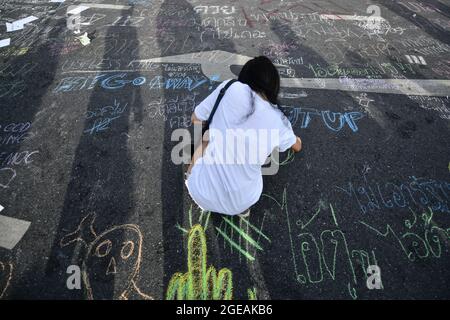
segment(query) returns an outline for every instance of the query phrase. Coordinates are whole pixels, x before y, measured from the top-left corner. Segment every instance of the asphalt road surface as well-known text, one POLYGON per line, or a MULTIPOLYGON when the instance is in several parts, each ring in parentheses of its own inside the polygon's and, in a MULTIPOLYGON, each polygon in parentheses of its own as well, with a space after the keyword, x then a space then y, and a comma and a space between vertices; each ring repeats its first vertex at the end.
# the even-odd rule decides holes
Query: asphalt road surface
POLYGON ((358 0, 249 1, 171 0, 0 1, 0 243, 0 299, 164 299, 169 298, 304 299, 450 299, 450 267, 450 1, 439 0, 362 1, 358 0), (298 154, 282 153, 278 174, 264 177, 264 193, 247 218, 221 216, 215 213, 201 212, 188 196, 184 183, 183 165, 175 164, 171 158, 174 130, 191 128, 190 117, 194 107, 222 81, 236 76, 249 58, 264 54, 276 63, 283 81, 279 100, 295 131, 303 140, 303 151, 298 154))

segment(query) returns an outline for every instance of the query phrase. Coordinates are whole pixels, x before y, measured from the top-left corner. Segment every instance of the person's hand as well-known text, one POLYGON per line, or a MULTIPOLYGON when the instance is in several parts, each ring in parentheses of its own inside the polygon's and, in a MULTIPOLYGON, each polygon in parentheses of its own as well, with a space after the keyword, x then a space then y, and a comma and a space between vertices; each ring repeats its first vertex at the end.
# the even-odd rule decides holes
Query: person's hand
POLYGON ((301 151, 302 147, 302 143, 301 139, 297 136, 296 138, 296 142, 291 148, 294 152, 298 152, 301 151))

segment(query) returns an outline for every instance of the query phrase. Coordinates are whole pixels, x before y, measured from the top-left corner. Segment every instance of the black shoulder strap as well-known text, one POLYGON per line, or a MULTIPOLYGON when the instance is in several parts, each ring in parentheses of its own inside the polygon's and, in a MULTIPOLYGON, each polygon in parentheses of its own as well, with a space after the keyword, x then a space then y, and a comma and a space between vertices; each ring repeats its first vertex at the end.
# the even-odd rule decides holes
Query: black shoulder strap
POLYGON ((217 98, 214 106, 206 123, 204 128, 205 128, 206 131, 208 129, 210 124, 217 109, 226 91, 233 83, 237 82, 237 80, 236 79, 232 79, 221 89, 219 94, 217 98))

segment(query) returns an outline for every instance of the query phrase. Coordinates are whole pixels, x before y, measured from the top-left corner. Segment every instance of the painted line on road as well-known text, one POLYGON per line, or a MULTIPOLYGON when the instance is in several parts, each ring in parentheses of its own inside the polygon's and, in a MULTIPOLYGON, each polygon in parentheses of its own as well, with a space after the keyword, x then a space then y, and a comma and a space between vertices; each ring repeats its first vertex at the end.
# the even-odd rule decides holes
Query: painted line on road
POLYGON ((86 3, 82 3, 79 5, 86 6, 87 6, 91 8, 107 9, 120 10, 127 10, 131 8, 131 6, 123 5, 104 4, 86 3))
POLYGON ((281 78, 281 85, 286 87, 317 89, 336 90, 358 92, 368 92, 390 94, 416 95, 427 96, 450 96, 450 80, 433 80, 411 79, 364 79, 342 78, 338 79, 316 78, 281 78))
POLYGON ((10 38, 6 38, 8 39, 4 39, 0 40, 0 48, 5 47, 10 45, 10 38))
POLYGON ((12 23, 8 23, 7 21, 6 26, 7 32, 11 32, 19 30, 21 30, 24 28, 25 24, 38 20, 38 18, 34 16, 29 16, 29 17, 14 21, 12 23))
POLYGON ((82 3, 76 6, 71 6, 68 8, 73 8, 67 11, 68 16, 69 15, 77 15, 86 10, 92 8, 102 9, 123 10, 127 10, 131 8, 131 6, 122 5, 104 4, 86 3, 82 3))
MULTIPOLYGON (((8 250, 12 250, 22 238, 24 236, 31 224, 32 223, 27 221, 0 215, 0 247, 8 249, 8 250)), ((5 208, 0 205, 0 212, 5 208)))
MULTIPOLYGON (((377 79, 331 78, 281 78, 281 87, 312 89, 336 90, 358 92, 368 92, 390 94, 417 95, 428 96, 450 96, 450 80, 396 79, 377 79)), ((243 65, 253 57, 232 53, 220 50, 214 50, 212 51, 196 52, 192 53, 141 60, 134 60, 140 63, 178 63, 191 64, 195 63, 200 64, 203 72, 209 78, 219 75, 221 80, 229 79, 237 77, 230 71, 230 65, 243 65)), ((284 65, 276 65, 285 67, 284 65)))
POLYGON ((346 15, 326 14, 320 14, 320 18, 327 20, 341 20, 360 21, 386 21, 384 18, 376 16, 367 16, 347 15, 346 15))
POLYGON ((77 15, 86 10, 89 9, 89 6, 85 5, 80 5, 67 11, 67 14, 70 15, 77 15))

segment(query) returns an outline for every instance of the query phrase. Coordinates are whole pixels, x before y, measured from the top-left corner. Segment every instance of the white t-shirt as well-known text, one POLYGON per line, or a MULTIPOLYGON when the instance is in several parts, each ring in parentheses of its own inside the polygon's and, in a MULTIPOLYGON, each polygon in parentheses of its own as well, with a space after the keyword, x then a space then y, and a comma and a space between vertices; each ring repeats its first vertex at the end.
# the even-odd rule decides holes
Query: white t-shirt
MULTIPOLYGON (((231 215, 240 214, 258 201, 262 193, 263 185, 261 168, 268 157, 277 146, 282 153, 296 143, 296 137, 288 120, 281 111, 263 99, 247 85, 240 82, 234 82, 227 90, 210 124, 209 143, 202 157, 197 160, 186 183, 189 192, 194 201, 204 210, 231 215), (253 98, 254 104, 253 114, 251 102, 253 98)), ((194 112, 198 119, 204 121, 208 119, 220 91, 229 80, 221 84, 203 101, 195 108, 194 112)))

